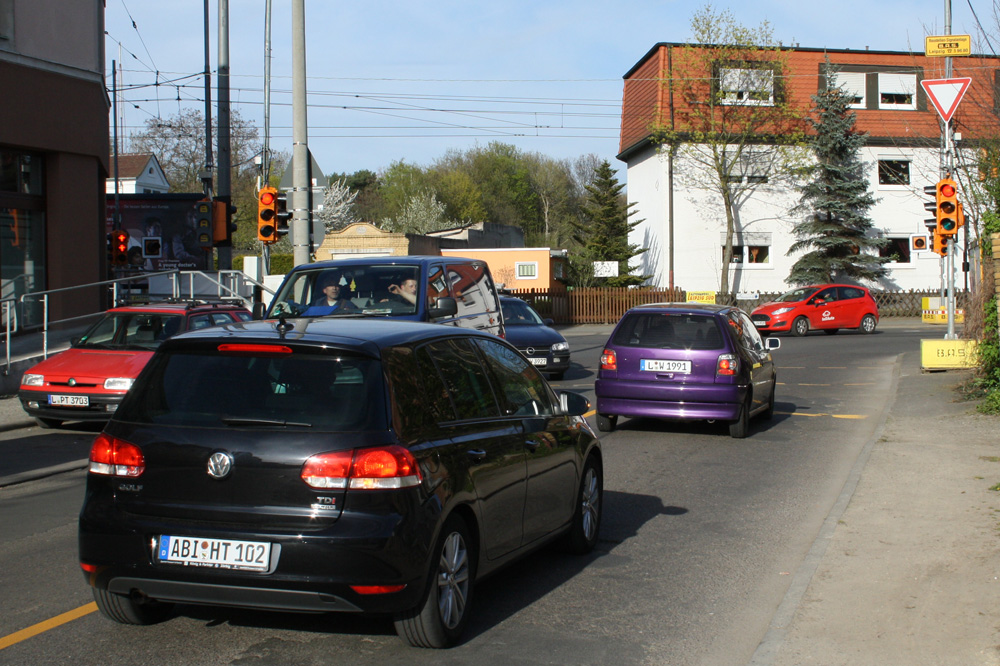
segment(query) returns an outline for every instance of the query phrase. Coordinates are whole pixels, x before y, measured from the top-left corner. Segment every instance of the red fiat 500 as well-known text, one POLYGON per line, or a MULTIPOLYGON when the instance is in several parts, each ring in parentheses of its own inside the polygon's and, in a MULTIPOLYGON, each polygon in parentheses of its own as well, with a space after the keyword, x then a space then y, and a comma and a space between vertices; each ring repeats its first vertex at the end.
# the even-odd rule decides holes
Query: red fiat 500
POLYGON ((824 284, 797 288, 787 292, 774 301, 762 305, 751 312, 751 319, 761 334, 788 332, 796 336, 803 336, 811 330, 821 330, 830 335, 841 329, 856 329, 862 333, 871 333, 875 330, 879 316, 877 304, 867 289, 858 285, 824 284))

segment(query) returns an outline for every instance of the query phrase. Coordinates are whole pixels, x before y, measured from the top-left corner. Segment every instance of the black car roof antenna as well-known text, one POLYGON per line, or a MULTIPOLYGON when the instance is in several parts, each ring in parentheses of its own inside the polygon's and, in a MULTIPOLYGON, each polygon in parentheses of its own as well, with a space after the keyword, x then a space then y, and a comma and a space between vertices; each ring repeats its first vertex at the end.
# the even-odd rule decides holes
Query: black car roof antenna
POLYGON ((294 325, 287 322, 284 314, 280 314, 278 324, 276 325, 276 329, 279 333, 282 339, 286 333, 294 329, 294 325))

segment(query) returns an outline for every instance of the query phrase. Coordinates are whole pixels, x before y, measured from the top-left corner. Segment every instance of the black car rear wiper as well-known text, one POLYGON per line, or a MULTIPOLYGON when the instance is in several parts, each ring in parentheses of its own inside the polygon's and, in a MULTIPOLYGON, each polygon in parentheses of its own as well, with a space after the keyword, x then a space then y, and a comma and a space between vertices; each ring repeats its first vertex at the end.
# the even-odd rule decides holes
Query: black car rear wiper
POLYGON ((280 426, 303 427, 312 427, 312 423, 297 422, 274 419, 251 418, 239 417, 225 417, 220 420, 225 424, 231 426, 252 426, 256 425, 265 426, 280 426))

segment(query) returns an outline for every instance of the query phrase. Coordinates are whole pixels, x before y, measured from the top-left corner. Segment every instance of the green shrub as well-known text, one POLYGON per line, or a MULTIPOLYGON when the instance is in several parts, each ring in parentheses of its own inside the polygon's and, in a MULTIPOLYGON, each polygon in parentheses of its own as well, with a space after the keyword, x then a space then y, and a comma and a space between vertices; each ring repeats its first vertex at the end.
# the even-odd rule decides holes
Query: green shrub
POLYGON ((979 413, 991 415, 1000 415, 1000 390, 994 390, 987 394, 980 404, 976 408, 979 413))

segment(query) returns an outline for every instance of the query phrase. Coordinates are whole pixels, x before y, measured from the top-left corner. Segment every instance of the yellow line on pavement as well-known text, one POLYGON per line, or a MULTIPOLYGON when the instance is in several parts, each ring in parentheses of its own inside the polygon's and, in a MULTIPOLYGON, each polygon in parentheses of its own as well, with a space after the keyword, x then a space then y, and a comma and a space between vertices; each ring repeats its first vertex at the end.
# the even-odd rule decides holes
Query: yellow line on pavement
POLYGON ((22 641, 69 622, 89 614, 97 610, 96 603, 92 602, 85 605, 34 625, 4 637, 0 637, 0 650, 4 649, 22 641))
POLYGON ((822 384, 812 383, 800 383, 797 385, 802 386, 810 386, 827 387, 832 385, 827 383, 822 384))
POLYGON ((873 382, 867 382, 863 383, 845 383, 844 386, 870 386, 876 384, 873 382))
POLYGON ((847 369, 847 367, 845 366, 821 366, 817 369, 847 369))
POLYGON ((822 413, 787 412, 775 411, 776 414, 793 416, 816 417, 828 417, 844 419, 855 419, 859 420, 868 418, 867 415, 836 414, 822 413))

